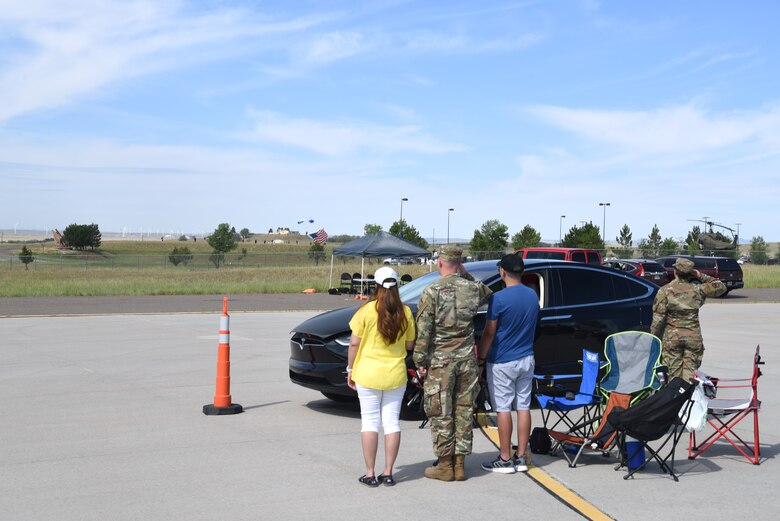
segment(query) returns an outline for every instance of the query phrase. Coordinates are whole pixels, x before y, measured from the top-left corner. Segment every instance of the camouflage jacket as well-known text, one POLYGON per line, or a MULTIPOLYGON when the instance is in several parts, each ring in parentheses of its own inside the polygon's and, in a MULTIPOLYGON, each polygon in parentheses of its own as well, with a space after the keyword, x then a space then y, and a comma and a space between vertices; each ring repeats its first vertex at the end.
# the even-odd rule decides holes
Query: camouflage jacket
POLYGON ((491 294, 491 290, 468 274, 462 277, 453 274, 443 276, 424 290, 420 298, 416 315, 417 335, 414 350, 413 360, 417 366, 428 366, 432 360, 441 363, 473 356, 475 342, 473 320, 480 306, 485 303, 491 294))
POLYGON ((723 282, 709 275, 701 274, 701 284, 697 284, 680 280, 675 280, 662 287, 656 295, 653 307, 653 318, 651 328, 651 333, 660 337, 663 333, 665 328, 688 329, 699 328, 699 308, 704 304, 706 297, 719 296, 725 292, 726 288, 723 282))

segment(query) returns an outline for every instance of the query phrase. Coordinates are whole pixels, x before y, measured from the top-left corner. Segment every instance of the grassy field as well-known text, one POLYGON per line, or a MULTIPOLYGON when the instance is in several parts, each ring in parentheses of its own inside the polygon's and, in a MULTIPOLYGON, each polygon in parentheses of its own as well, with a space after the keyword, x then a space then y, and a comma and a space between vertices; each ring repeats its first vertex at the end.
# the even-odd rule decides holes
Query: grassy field
MULTIPOLYGON (((321 265, 317 267, 228 267, 217 269, 194 269, 166 267, 137 269, 131 268, 93 268, 86 270, 68 269, 0 271, 0 296, 6 297, 21 296, 84 296, 113 295, 154 295, 244 293, 295 293, 310 288, 323 292, 329 288, 330 265, 321 265)), ((780 288, 780 266, 757 266, 743 265, 746 288, 780 288)), ((333 286, 338 286, 340 273, 360 271, 359 261, 333 267, 333 286)), ((427 266, 397 266, 399 274, 409 273, 415 278, 429 271, 427 266)), ((366 267, 366 272, 373 272, 378 265, 374 264, 366 267)))
MULTIPOLYGON (((57 252, 50 243, 28 245, 37 259, 26 271, 11 250, 5 250, 9 257, 0 262, 0 296, 79 296, 274 293, 295 293, 311 287, 323 293, 329 289, 331 244, 326 247, 326 260, 316 265, 307 253, 310 242, 301 240, 296 245, 294 239, 288 244, 271 244, 260 239, 257 243, 252 240, 239 244, 238 251, 227 255, 226 265, 217 269, 208 260, 210 248, 205 241, 105 241, 100 252, 83 254, 57 252), (188 266, 170 264, 167 257, 173 248, 187 246, 197 258, 188 266)), ((759 266, 746 263, 743 267, 746 288, 780 288, 780 266, 759 266)), ((338 286, 341 272, 361 272, 360 259, 338 258, 334 264, 332 286, 338 286)), ((415 278, 429 271, 427 266, 404 265, 395 267, 400 274, 410 273, 415 278)), ((377 261, 366 262, 365 273, 372 273, 378 266, 377 261)))

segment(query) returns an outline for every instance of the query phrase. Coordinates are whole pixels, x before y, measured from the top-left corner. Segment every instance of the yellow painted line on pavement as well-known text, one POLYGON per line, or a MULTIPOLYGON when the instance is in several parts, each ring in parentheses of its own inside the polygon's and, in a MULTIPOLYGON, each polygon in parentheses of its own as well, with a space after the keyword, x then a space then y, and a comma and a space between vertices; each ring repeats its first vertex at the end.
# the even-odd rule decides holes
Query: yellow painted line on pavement
MULTIPOLYGON (((525 474, 552 495, 573 510, 579 513, 587 519, 597 521, 614 519, 565 486, 540 468, 529 462, 528 470, 525 474)), ((486 437, 495 447, 499 448, 498 430, 485 412, 477 411, 476 418, 481 430, 486 437)))

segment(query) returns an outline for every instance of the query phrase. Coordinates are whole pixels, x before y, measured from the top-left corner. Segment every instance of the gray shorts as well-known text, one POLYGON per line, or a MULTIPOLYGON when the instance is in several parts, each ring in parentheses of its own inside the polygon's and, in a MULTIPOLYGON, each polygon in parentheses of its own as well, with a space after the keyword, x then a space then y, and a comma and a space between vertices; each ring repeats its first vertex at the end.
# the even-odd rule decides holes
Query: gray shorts
POLYGON ((493 407, 496 412, 524 411, 530 410, 533 375, 535 364, 534 356, 530 355, 517 360, 505 363, 487 364, 487 381, 493 407))

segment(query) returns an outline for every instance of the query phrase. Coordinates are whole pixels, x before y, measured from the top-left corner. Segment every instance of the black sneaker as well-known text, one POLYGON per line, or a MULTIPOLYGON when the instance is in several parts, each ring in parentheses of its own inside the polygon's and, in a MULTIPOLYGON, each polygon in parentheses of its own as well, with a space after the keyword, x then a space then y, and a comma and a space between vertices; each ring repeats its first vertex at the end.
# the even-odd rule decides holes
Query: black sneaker
POLYGON ((483 462, 481 466, 484 470, 494 472, 507 474, 516 473, 515 465, 513 460, 503 460, 499 454, 494 460, 487 462, 483 462))

